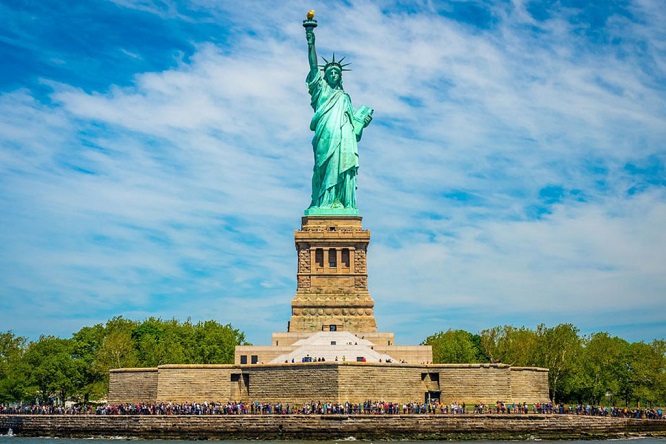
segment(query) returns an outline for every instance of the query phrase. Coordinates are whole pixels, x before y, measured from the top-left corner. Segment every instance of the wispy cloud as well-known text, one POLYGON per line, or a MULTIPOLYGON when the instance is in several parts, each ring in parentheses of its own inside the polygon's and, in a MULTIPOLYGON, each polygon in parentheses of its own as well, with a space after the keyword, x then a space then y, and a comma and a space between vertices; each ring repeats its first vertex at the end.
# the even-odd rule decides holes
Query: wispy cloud
MULTIPOLYGON (((355 104, 375 107, 375 118, 362 140, 359 203, 366 228, 371 229, 370 285, 381 330, 396 330, 399 343, 416 343, 433 332, 451 327, 474 331, 506 323, 533 326, 539 323, 574 322, 586 332, 604 330, 636 341, 665 336, 666 314, 661 307, 666 286, 665 188, 666 122, 663 12, 656 1, 636 0, 624 7, 588 5, 580 9, 524 1, 428 3, 316 2, 318 53, 344 55, 353 63, 344 84, 355 104)), ((78 19, 93 21, 103 12, 115 19, 122 17, 126 29, 141 23, 142 33, 123 32, 104 44, 93 59, 77 59, 86 49, 70 43, 57 48, 41 34, 31 36, 25 61, 11 65, 0 100, 0 234, 0 292, 3 302, 0 327, 33 336, 42 333, 69 334, 82 326, 117 315, 217 319, 242 328, 253 343, 268 343, 270 331, 284 331, 295 286, 293 233, 308 202, 312 158, 308 125, 312 113, 304 84, 307 62, 301 15, 312 6, 303 2, 268 5, 264 2, 157 2, 124 0, 78 10, 78 19), (39 67, 56 55, 69 67, 48 73, 39 67)), ((26 46, 14 31, 1 37, 9 51, 26 46)), ((101 41, 105 32, 81 23, 82 33, 101 41)), ((26 12, 3 8, 7 14, 26 24, 26 12)), ((54 32, 59 25, 42 20, 54 32)))

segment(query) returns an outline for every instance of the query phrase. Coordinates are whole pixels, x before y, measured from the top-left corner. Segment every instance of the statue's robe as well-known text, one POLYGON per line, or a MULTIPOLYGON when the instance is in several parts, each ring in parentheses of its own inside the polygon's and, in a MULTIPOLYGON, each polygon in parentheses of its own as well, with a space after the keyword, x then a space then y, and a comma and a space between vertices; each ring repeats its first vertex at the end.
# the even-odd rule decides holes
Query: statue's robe
POLYGON ((355 131, 353 118, 354 112, 349 95, 341 89, 334 89, 329 86, 319 71, 309 74, 306 80, 311 98, 311 104, 315 112, 309 128, 315 132, 312 142, 314 154, 314 164, 312 182, 312 199, 310 208, 356 208, 356 179, 358 168, 358 139, 360 139, 360 131, 355 131))

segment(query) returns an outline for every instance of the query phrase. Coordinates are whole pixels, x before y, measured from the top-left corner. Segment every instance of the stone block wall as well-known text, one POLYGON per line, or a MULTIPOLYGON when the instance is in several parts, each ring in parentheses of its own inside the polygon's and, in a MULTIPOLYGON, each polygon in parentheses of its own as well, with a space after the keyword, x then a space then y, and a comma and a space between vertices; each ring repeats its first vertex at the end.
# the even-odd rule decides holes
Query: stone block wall
POLYGON ((234 363, 237 365, 241 365, 241 356, 246 356, 247 361, 246 364, 252 364, 251 360, 252 356, 257 356, 257 364, 266 364, 270 362, 274 359, 283 354, 287 354, 294 350, 294 347, 286 346, 235 346, 235 352, 234 363))
POLYGON ((453 402, 464 403, 473 405, 481 402, 494 404, 497 400, 507 402, 512 398, 510 371, 509 365, 497 364, 450 364, 432 366, 433 370, 437 369, 440 375, 441 401, 448 404, 453 402))
POLYGON ((521 402, 547 402, 549 399, 548 374, 548 369, 543 368, 521 367, 510 367, 511 388, 512 392, 511 401, 516 403, 521 402))
POLYGON ((293 403, 298 404, 312 401, 351 402, 356 403, 368 400, 394 402, 423 402, 427 392, 439 393, 441 401, 448 404, 455 402, 473 405, 482 402, 493 405, 496 401, 533 403, 549 401, 547 369, 533 368, 513 368, 504 364, 450 364, 420 365, 350 362, 335 362, 256 365, 167 365, 154 369, 123 369, 111 371, 109 400, 112 404, 129 402, 248 401, 293 403))
POLYGON ((300 340, 309 338, 313 334, 309 332, 304 333, 286 332, 272 332, 272 346, 292 346, 296 342, 300 340))
POLYGON ((272 441, 314 440, 323 441, 344 440, 350 437, 367 441, 433 440, 441 441, 482 440, 581 440, 638 437, 666 437, 666 421, 568 415, 448 415, 444 414, 416 415, 190 415, 123 416, 107 415, 0 415, 0 435, 6 434, 10 428, 18 437, 60 437, 65 438, 118 437, 148 439, 229 440, 234 439, 272 441))
POLYGON ((242 377, 232 382, 232 373, 241 375, 240 369, 231 365, 163 365, 158 368, 158 387, 155 399, 159 402, 184 402, 223 401, 239 399, 243 396, 242 377))
POLYGON ((395 345, 395 340, 393 332, 359 332, 354 334, 361 339, 365 339, 371 342, 377 346, 386 346, 395 345))
MULTIPOLYGON (((355 334, 359 338, 366 339, 374 343, 374 350, 380 353, 389 355, 397 362, 403 361, 410 364, 428 364, 432 362, 432 346, 398 346, 394 345, 394 338, 392 333, 374 333, 367 333, 355 334)), ((246 356, 246 364, 251 364, 252 355, 257 357, 257 364, 268 364, 274 359, 284 354, 290 353, 298 348, 294 343, 298 340, 308 338, 311 334, 288 333, 280 335, 273 333, 272 345, 268 346, 236 346, 234 362, 235 365, 242 365, 241 360, 241 356, 246 356)))
POLYGON ((399 362, 403 361, 409 364, 428 364, 432 362, 432 346, 381 346, 375 345, 374 350, 378 352, 387 354, 399 362))
POLYGON ((420 367, 410 366, 384 365, 372 363, 346 363, 339 366, 339 389, 338 396, 334 399, 340 402, 347 402, 357 403, 369 400, 392 402, 407 402, 412 401, 423 402, 424 396, 424 390, 422 390, 421 371, 420 367))
POLYGON ((132 368, 128 369, 110 369, 109 392, 108 402, 112 404, 131 403, 143 402, 150 403, 154 402, 157 396, 158 384, 158 368, 132 368))
POLYGON ((312 401, 337 399, 338 383, 337 371, 338 366, 333 363, 314 363, 300 364, 291 365, 283 364, 267 366, 246 366, 243 370, 249 377, 249 401, 272 402, 279 401, 285 403, 295 403, 300 404, 312 401))

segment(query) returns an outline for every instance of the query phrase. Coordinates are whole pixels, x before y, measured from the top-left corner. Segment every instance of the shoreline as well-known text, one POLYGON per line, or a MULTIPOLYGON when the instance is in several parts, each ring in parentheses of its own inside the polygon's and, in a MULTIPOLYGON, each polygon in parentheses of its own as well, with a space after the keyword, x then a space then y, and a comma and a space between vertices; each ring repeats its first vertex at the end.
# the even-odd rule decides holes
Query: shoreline
POLYGON ((565 440, 612 439, 642 437, 666 438, 666 420, 558 415, 509 414, 499 415, 480 415, 476 414, 444 415, 427 415, 364 416, 352 415, 244 415, 216 416, 167 415, 161 416, 49 415, 0 415, 0 435, 6 435, 10 427, 15 437, 101 438, 116 437, 147 439, 179 439, 198 440, 221 439, 288 440, 331 440, 355 438, 361 440, 507 440, 550 439, 565 440))

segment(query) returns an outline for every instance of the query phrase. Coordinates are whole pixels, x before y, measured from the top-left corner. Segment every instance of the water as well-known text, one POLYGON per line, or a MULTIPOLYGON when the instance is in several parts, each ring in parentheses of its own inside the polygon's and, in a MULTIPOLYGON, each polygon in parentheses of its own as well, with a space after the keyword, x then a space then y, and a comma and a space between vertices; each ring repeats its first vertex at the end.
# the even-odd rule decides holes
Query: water
MULTIPOLYGON (((95 444, 118 444, 118 441, 129 439, 120 437, 116 439, 81 439, 55 438, 36 438, 9 436, 0 436, 0 444, 90 444, 91 440, 95 441, 95 444)), ((666 444, 666 438, 636 438, 634 439, 625 439, 604 441, 602 440, 589 440, 581 441, 577 440, 569 441, 538 441, 544 444, 554 443, 561 444, 620 444, 624 443, 637 444, 666 444)), ((262 444, 284 444, 288 442, 293 442, 299 444, 344 444, 348 443, 353 440, 321 441, 259 441, 262 444)), ((240 440, 227 441, 221 440, 211 440, 207 443, 232 444, 257 444, 258 441, 240 440)), ((191 444, 196 441, 178 440, 151 440, 151 444, 191 444)), ((466 444, 516 444, 516 441, 457 441, 466 444)), ((450 444, 455 441, 399 441, 400 444, 414 444, 445 443, 450 444)))

